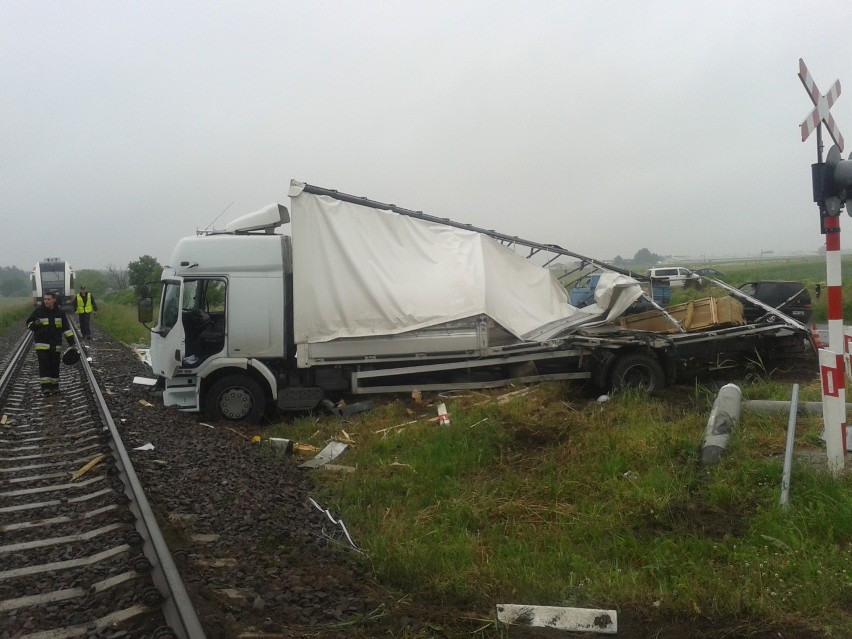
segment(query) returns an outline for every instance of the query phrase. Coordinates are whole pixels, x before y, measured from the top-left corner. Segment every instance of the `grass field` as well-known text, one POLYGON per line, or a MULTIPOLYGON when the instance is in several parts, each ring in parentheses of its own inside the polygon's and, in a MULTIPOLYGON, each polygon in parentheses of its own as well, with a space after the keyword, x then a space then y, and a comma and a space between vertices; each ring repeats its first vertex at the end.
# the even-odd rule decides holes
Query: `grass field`
POLYGON ((4 332, 19 323, 21 331, 25 330, 24 321, 33 308, 31 298, 4 298, 0 297, 0 332, 4 332))
MULTIPOLYGON (((649 615, 663 625, 667 619, 735 620, 761 628, 812 628, 832 637, 852 637, 852 476, 834 479, 806 460, 794 465, 792 508, 780 508, 779 500, 787 416, 746 415, 721 465, 707 469, 699 464, 699 451, 716 388, 699 386, 675 388, 659 399, 628 392, 600 405, 570 383, 530 386, 505 400, 495 392, 432 396, 421 404, 407 397, 381 403, 379 409, 343 422, 333 417, 312 417, 276 427, 277 435, 320 446, 333 439, 350 443, 350 449, 339 462, 357 469, 352 473, 319 473, 326 505, 340 515, 365 552, 366 564, 380 582, 462 609, 492 610, 497 602, 614 609, 649 615), (448 404, 452 425, 440 428, 435 419, 436 403, 443 401, 448 404)), ((822 420, 810 417, 799 424, 796 442, 801 449, 817 452, 822 420)), ((790 385, 763 381, 744 386, 746 398, 789 398, 790 385)), ((802 389, 802 400, 820 398, 815 382, 802 389)), ((475 636, 500 637, 499 629, 489 628, 475 636)))

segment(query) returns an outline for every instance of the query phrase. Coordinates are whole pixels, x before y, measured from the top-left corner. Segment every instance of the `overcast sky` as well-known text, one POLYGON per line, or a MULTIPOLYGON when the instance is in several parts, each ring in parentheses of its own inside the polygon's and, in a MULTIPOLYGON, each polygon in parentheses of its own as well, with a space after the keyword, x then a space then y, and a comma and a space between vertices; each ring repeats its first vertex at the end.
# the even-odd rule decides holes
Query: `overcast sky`
POLYGON ((58 255, 78 269, 122 266, 148 253, 166 265, 176 240, 214 222, 216 227, 273 201, 286 204, 290 178, 571 249, 595 258, 631 257, 642 247, 660 254, 716 256, 815 250, 824 243, 811 195, 810 164, 816 160, 816 134, 803 144, 798 127, 812 106, 796 74, 801 56, 824 94, 838 77, 848 88, 831 110, 852 148, 852 46, 847 6, 841 2, 536 1, 261 2, 257 1, 0 1, 0 206, 2 210, 0 266, 32 267, 40 258, 58 255))

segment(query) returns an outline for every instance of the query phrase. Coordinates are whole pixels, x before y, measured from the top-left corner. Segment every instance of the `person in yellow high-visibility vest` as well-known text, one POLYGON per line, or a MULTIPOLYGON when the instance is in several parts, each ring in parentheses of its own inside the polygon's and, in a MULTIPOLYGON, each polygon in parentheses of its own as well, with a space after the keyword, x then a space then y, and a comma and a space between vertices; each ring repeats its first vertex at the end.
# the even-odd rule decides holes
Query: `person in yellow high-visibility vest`
POLYGON ((80 285, 78 294, 74 298, 73 310, 77 313, 79 319, 80 329, 84 339, 91 340, 91 315, 98 310, 97 305, 92 294, 88 293, 85 285, 80 285))

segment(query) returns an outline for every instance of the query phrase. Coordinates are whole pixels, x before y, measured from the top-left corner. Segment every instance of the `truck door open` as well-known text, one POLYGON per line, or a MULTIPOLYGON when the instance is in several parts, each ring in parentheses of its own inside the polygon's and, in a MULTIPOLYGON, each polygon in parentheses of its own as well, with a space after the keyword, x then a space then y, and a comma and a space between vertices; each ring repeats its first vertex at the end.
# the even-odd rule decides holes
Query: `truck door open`
POLYGON ((181 365, 184 356, 185 340, 183 325, 181 321, 181 280, 168 280, 164 284, 159 322, 155 329, 162 340, 158 345, 158 349, 152 350, 152 363, 155 373, 169 379, 173 377, 176 371, 181 365))

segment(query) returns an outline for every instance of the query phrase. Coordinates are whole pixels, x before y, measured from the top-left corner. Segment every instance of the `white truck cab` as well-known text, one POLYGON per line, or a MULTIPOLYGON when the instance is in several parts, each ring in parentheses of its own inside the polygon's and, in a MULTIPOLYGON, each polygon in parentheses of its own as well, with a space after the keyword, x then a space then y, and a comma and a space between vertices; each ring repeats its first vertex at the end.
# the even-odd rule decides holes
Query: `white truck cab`
POLYGON ((287 208, 277 205, 270 206, 232 222, 224 232, 185 238, 178 242, 162 275, 163 288, 159 321, 152 329, 151 357, 154 373, 165 379, 164 404, 192 411, 216 408, 217 413, 237 419, 259 417, 265 410, 268 401, 277 398, 275 374, 262 360, 280 358, 286 351, 284 302, 287 291, 287 275, 292 272, 291 236, 264 232, 289 221, 287 208), (202 378, 206 390, 202 397, 202 378))

